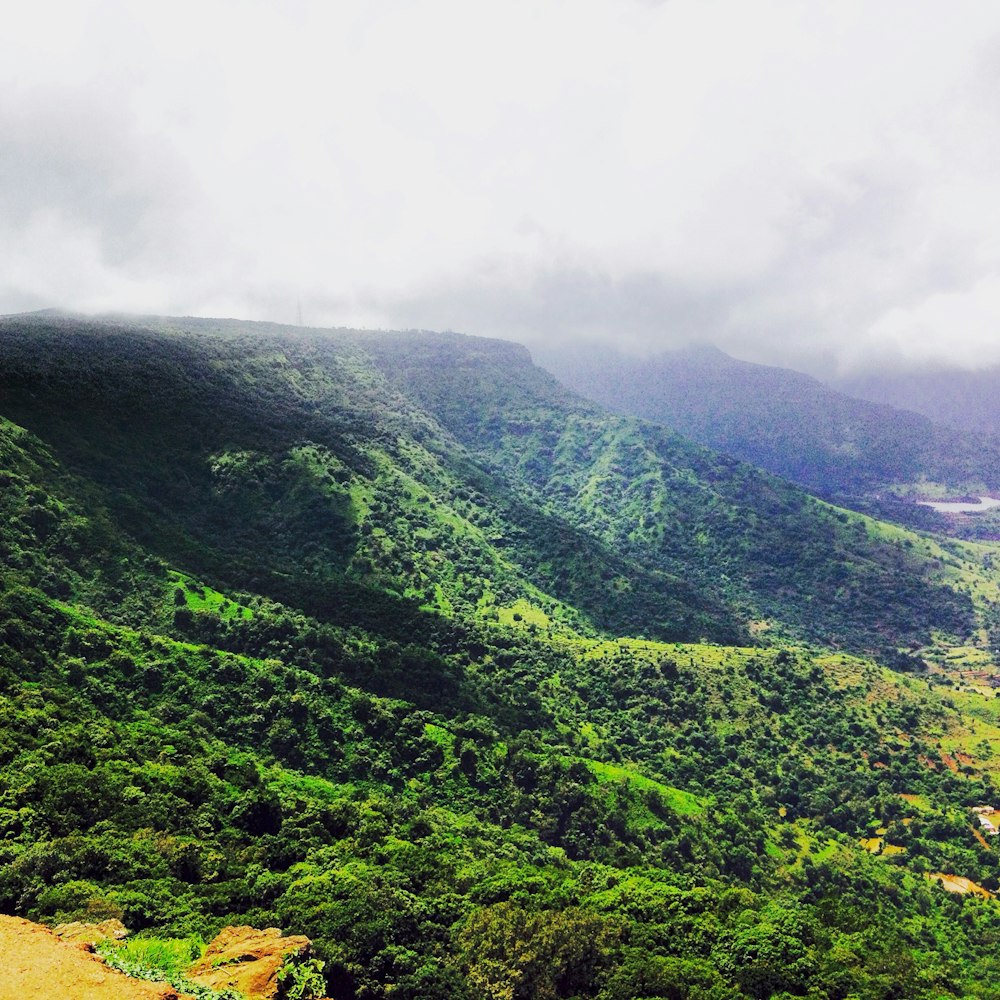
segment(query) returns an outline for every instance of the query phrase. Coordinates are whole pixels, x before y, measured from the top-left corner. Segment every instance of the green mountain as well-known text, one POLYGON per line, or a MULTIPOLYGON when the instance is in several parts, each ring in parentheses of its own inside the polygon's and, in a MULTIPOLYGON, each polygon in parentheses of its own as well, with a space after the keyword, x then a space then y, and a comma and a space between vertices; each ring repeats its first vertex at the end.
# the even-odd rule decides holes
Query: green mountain
POLYGON ((0 321, 0 910, 49 921, 114 916, 149 937, 206 936, 228 922, 274 925, 314 938, 332 998, 493 998, 996 997, 995 902, 944 892, 927 873, 965 876, 987 893, 1000 888, 995 849, 974 831, 971 806, 996 802, 1000 705, 984 696, 1000 597, 996 546, 935 539, 832 507, 750 467, 707 451, 653 424, 611 415, 563 390, 515 345, 450 335, 307 331, 210 320, 92 320, 42 315, 0 321))
MULTIPOLYGON (((571 388, 617 412, 660 422, 707 446, 742 459, 827 496, 859 498, 898 484, 939 483, 957 492, 1000 488, 1000 441, 939 424, 912 410, 928 411, 907 398, 883 394, 879 403, 841 392, 797 371, 740 361, 714 348, 691 348, 642 359, 606 352, 548 352, 541 355, 543 364, 571 388)), ((885 509, 891 514, 930 527, 936 526, 932 513, 897 507, 885 509)))
POLYGON ((934 578, 934 568, 898 542, 774 479, 690 444, 658 426, 612 416, 566 392, 514 345, 449 335, 369 335, 345 332, 333 337, 205 322, 187 324, 196 335, 104 325, 21 321, 0 331, 3 413, 47 443, 63 466, 83 476, 93 497, 143 549, 224 589, 246 589, 345 624, 366 607, 367 623, 410 633, 423 608, 482 618, 507 614, 521 600, 567 626, 668 639, 744 640, 752 622, 769 621, 786 634, 867 649, 927 641, 933 629, 964 636, 974 625, 970 598, 934 578))

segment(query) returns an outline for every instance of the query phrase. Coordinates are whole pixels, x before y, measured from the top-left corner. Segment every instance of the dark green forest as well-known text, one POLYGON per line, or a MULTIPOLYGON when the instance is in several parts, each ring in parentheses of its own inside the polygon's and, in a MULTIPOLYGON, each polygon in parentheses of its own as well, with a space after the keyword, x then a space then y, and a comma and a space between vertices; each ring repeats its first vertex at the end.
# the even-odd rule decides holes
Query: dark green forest
POLYGON ((455 335, 302 330, 228 321, 94 319, 40 315, 0 320, 0 912, 51 922, 117 917, 142 936, 207 936, 230 922, 272 926, 313 938, 331 998, 488 999, 997 998, 1000 870, 996 845, 977 835, 972 807, 999 802, 997 701, 926 665, 921 649, 991 649, 1000 605, 992 545, 936 538, 834 507, 767 473, 704 449, 655 424, 610 414, 562 388, 515 345, 455 335), (985 894, 952 895, 927 876, 938 872, 972 879, 985 894))

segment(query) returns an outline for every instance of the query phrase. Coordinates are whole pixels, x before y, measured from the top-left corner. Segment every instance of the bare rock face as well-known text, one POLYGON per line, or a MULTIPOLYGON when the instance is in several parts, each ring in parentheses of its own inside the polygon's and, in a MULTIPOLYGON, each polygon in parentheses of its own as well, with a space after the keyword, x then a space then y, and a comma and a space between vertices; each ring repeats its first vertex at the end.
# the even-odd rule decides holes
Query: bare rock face
POLYGON ((85 946, 92 946, 107 939, 120 940, 126 937, 129 933, 128 929, 117 919, 110 919, 96 923, 73 922, 56 926, 53 930, 58 937, 65 941, 85 946))
POLYGON ((224 928, 209 945, 204 955, 186 974, 188 979, 218 990, 229 988, 244 993, 252 1000, 275 1000, 278 994, 277 974, 288 959, 304 957, 308 954, 311 942, 304 936, 282 937, 279 929, 273 928, 262 930, 244 926, 224 928))

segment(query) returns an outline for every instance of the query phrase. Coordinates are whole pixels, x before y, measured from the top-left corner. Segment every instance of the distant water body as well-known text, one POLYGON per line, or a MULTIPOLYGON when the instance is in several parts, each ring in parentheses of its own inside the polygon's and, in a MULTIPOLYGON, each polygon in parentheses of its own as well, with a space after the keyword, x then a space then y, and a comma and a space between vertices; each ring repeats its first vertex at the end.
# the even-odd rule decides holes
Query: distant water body
POLYGON ((1000 506, 1000 499, 980 495, 979 501, 975 503, 967 502, 943 502, 917 501, 922 505, 930 507, 937 511, 944 513, 972 513, 981 512, 995 507, 1000 506))

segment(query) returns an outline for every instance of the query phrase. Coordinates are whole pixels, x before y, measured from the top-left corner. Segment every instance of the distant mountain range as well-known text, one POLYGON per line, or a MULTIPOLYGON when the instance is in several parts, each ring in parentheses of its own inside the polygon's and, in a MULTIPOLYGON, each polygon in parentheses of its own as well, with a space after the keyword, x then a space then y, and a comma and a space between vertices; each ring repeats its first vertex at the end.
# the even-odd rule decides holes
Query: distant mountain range
POLYGON ((887 486, 931 481, 962 492, 977 488, 1000 489, 1000 439, 933 422, 927 415, 846 394, 798 371, 740 361, 712 347, 678 350, 649 358, 635 358, 611 352, 537 352, 539 362, 569 387, 617 412, 660 422, 706 446, 740 458, 822 494, 839 497, 876 492, 887 486))
POLYGON ((859 374, 830 380, 833 387, 860 398, 904 408, 923 414, 938 423, 966 431, 995 435, 1000 433, 1000 365, 976 371, 945 367, 899 373, 883 372, 859 374))

